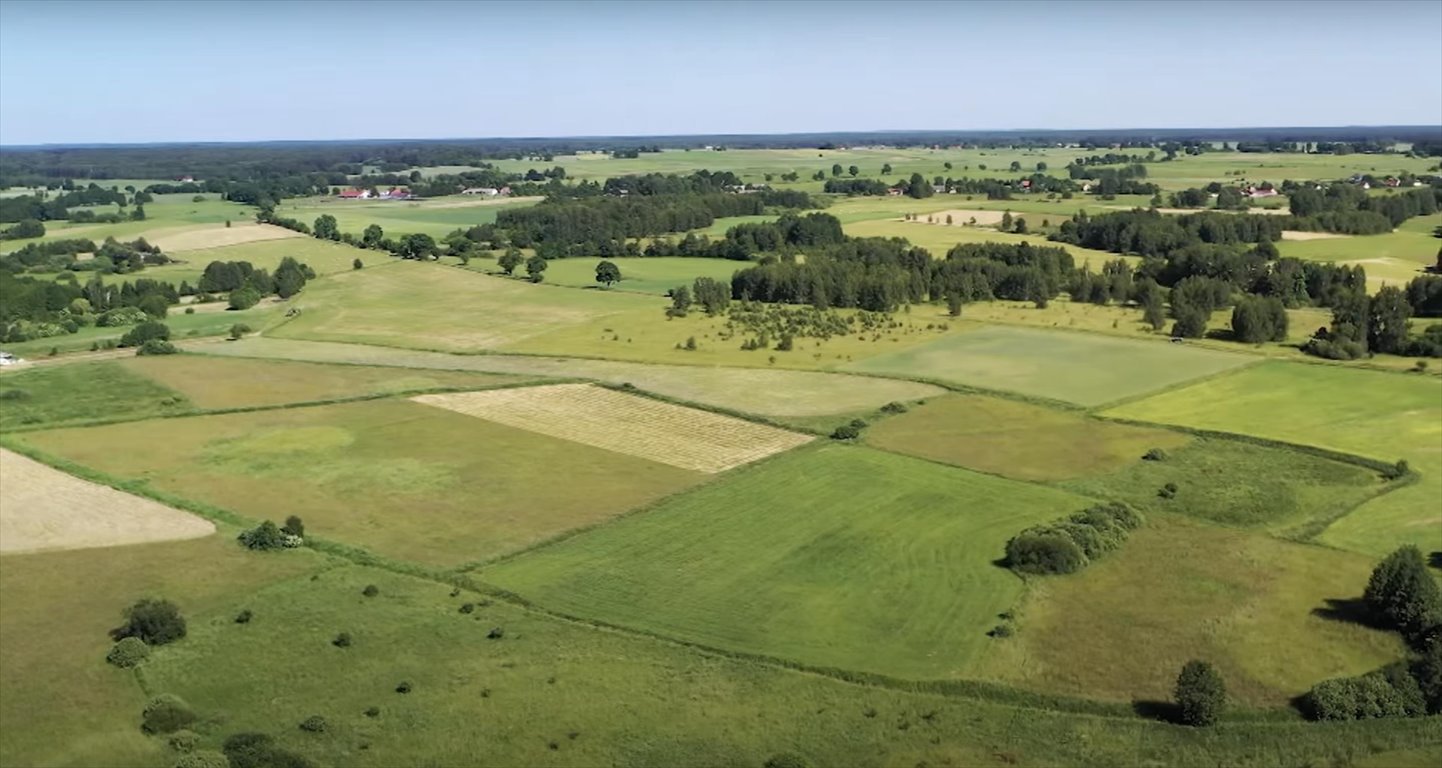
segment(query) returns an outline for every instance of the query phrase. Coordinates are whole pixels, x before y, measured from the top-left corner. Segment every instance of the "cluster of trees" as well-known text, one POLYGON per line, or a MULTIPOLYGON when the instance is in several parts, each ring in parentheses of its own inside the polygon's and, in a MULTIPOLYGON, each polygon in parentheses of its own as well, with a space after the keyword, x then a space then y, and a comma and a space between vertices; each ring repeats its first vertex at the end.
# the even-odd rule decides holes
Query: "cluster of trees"
POLYGON ((178 301, 178 292, 173 284, 144 279, 106 285, 98 274, 82 285, 71 274, 62 280, 39 280, 0 271, 0 342, 19 342, 74 333, 86 326, 119 327, 133 325, 150 318, 164 319, 170 306, 178 301))
POLYGON ((1344 360, 1357 359, 1372 353, 1382 353, 1421 357, 1442 357, 1442 324, 1429 325, 1419 336, 1412 336, 1410 319, 1414 313, 1413 300, 1418 302, 1417 308, 1431 314, 1435 313, 1439 278, 1425 276, 1410 282, 1405 291, 1393 286, 1384 286, 1374 295, 1368 295, 1364 288, 1345 293, 1332 305, 1333 312, 1331 326, 1321 329, 1304 345, 1303 350, 1319 357, 1344 360))
POLYGON ((241 545, 251 550, 264 551, 298 547, 302 544, 305 530, 303 522, 298 516, 290 515, 281 527, 268 519, 255 528, 241 532, 237 538, 241 545))
POLYGON ((1348 234, 1375 234, 1388 232, 1412 217, 1437 213, 1442 195, 1442 186, 1431 186, 1411 189, 1400 193, 1372 196, 1358 186, 1346 183, 1335 183, 1320 191, 1304 185, 1288 193, 1291 215, 1283 221, 1286 229, 1334 232, 1348 234))
POLYGON ((88 186, 52 196, 44 193, 0 198, 0 223, 14 223, 30 220, 41 222, 48 220, 67 220, 69 209, 82 206, 115 205, 123 207, 129 204, 130 200, 125 193, 114 187, 107 189, 91 182, 88 186))
POLYGON ((1400 633, 1414 652, 1410 659, 1358 677, 1334 679, 1318 683, 1305 698, 1307 712, 1315 719, 1344 720, 1418 716, 1442 713, 1442 594, 1421 553, 1415 546, 1404 546, 1385 558, 1372 572, 1362 598, 1362 603, 1371 622, 1400 633))
POLYGON ((1132 531, 1140 527, 1145 522, 1140 514, 1124 503, 1112 502, 1091 507, 1060 521, 1025 529, 1006 544, 1006 564, 1019 572, 1037 574, 1062 574, 1076 572, 1097 558, 1117 549, 1124 543, 1132 531))
POLYGON ((36 219, 23 219, 12 226, 0 230, 0 240, 25 239, 43 237, 46 233, 46 229, 43 223, 36 219))
POLYGON ((249 309, 266 296, 274 294, 283 299, 289 298, 302 290, 307 281, 315 278, 315 272, 307 265, 299 262, 291 257, 283 257, 273 276, 265 269, 258 269, 246 261, 225 262, 213 261, 207 265, 195 289, 195 293, 206 294, 228 293, 230 309, 249 309))

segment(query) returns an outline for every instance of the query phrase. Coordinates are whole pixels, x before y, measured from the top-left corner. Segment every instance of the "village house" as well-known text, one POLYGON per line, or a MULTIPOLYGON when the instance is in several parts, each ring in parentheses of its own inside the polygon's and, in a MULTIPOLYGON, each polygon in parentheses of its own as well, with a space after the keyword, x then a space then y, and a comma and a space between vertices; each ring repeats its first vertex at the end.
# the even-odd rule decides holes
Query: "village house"
POLYGON ((339 193, 339 197, 343 199, 369 199, 371 195, 369 190, 352 188, 343 190, 339 193))

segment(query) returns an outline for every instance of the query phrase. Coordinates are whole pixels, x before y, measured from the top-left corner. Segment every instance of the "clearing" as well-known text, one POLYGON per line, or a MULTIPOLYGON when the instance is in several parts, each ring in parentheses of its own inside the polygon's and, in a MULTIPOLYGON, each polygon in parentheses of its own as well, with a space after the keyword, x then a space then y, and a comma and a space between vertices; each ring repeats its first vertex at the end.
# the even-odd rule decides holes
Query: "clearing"
POLYGON ((859 447, 827 444, 786 454, 663 502, 660 506, 483 569, 481 577, 554 610, 722 648, 779 657, 815 665, 883 673, 917 679, 956 678, 967 674, 992 641, 985 634, 1022 593, 1023 581, 992 562, 1002 556, 1005 542, 1023 528, 1086 507, 1086 501, 1070 494, 859 447))
POLYGON ((1287 241, 1302 241, 1336 239, 1343 239, 1351 236, 1350 235, 1328 232, 1284 230, 1281 234, 1281 239, 1287 241))
POLYGON ((210 225, 163 230, 147 238, 151 244, 160 248, 166 253, 198 250, 272 240, 293 239, 307 236, 279 226, 242 221, 228 226, 210 225))
MULTIPOLYGON (((624 279, 605 290, 595 280, 595 269, 602 259, 578 258, 557 259, 550 261, 545 274, 545 283, 586 289, 620 291, 665 295, 670 289, 683 285, 690 287, 697 278, 710 277, 728 285, 734 272, 753 266, 752 262, 724 259, 680 257, 609 258, 620 270, 624 279)), ((471 267, 482 266, 488 269, 497 269, 492 261, 472 260, 471 267)))
POLYGON ((216 531, 209 521, 150 500, 77 478, 0 447, 0 554, 103 547, 204 537, 216 531))
POLYGON ((588 384, 564 384, 455 394, 421 395, 413 401, 575 442, 699 472, 716 473, 802 445, 812 437, 735 418, 619 392, 588 384))
POLYGON ((846 370, 924 378, 1090 406, 1140 395, 1253 362, 1251 356, 1197 348, 1183 344, 1137 341, 1073 332, 1056 332, 1010 327, 983 327, 847 365, 846 370))

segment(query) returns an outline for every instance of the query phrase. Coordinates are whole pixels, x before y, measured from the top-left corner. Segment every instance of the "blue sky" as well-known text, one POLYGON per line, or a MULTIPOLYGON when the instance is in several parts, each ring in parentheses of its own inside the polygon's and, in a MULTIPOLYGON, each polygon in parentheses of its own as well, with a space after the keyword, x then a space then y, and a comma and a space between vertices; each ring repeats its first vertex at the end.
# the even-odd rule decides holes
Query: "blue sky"
POLYGON ((1442 124, 1442 3, 1437 0, 1353 2, 861 2, 529 2, 154 2, 0 2, 0 144, 793 132, 892 129, 970 129, 1442 124))

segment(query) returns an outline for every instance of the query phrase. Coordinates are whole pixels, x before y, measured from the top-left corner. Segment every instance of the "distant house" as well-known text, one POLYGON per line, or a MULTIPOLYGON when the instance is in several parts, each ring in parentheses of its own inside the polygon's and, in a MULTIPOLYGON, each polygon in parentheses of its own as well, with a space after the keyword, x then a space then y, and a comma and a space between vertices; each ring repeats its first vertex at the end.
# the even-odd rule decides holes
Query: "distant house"
POLYGON ((413 196, 409 189, 401 187, 393 187, 389 189, 382 191, 377 195, 377 199, 386 200, 404 200, 411 199, 413 196))
POLYGON ((462 195, 476 195, 488 197, 500 196, 500 190, 496 188, 484 187, 479 188, 469 188, 462 190, 462 195))
POLYGON ((1251 187, 1251 186, 1244 188, 1244 194, 1250 198, 1268 198, 1276 196, 1279 194, 1276 189, 1269 184, 1265 183, 1259 186, 1251 187))
POLYGON ((887 191, 888 196, 899 196, 904 194, 905 190, 900 187, 890 187, 887 191))
POLYGON ((1029 179, 1024 179, 1020 181, 1020 186, 1029 192, 1033 182, 1029 179))
POLYGON ((933 193, 938 194, 944 194, 948 192, 947 188, 944 184, 942 185, 932 185, 933 193))
POLYGON ((339 197, 346 199, 367 199, 371 197, 369 190, 365 190, 352 188, 340 192, 339 197))
POLYGON ((194 177, 189 175, 181 176, 177 180, 182 183, 191 183, 195 181, 194 177))

